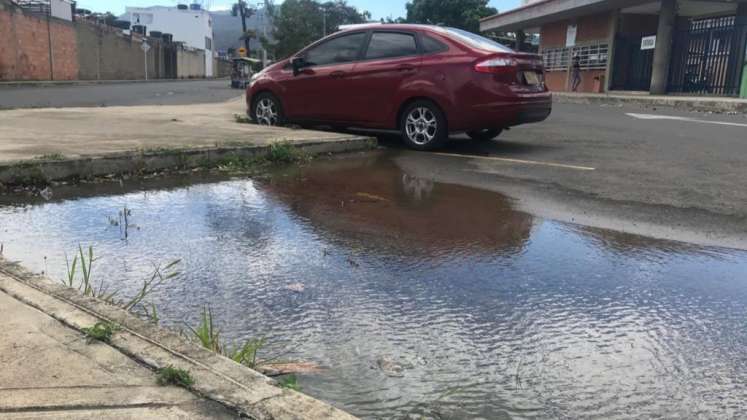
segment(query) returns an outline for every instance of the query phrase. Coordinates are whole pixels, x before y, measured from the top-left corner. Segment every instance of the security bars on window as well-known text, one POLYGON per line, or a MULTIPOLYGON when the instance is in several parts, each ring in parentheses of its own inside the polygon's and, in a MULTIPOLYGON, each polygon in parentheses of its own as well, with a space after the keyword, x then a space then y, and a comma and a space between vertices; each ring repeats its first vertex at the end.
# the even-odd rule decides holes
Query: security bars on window
POLYGON ((572 57, 577 54, 578 55, 581 69, 586 70, 603 70, 607 68, 608 54, 608 44, 600 44, 594 44, 560 48, 549 48, 543 49, 542 53, 544 65, 546 71, 564 71, 568 69, 572 62, 572 57))

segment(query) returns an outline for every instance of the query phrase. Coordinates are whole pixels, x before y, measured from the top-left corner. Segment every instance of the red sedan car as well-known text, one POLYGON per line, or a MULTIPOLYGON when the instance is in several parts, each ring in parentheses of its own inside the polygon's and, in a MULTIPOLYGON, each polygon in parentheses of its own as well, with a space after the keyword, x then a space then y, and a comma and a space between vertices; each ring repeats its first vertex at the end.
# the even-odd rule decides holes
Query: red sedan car
POLYGON ((453 28, 424 25, 392 24, 357 25, 331 35, 312 44, 288 59, 275 63, 253 77, 246 96, 249 115, 256 123, 274 125, 290 122, 301 124, 323 124, 339 127, 356 127, 399 131, 404 141, 413 149, 426 150, 436 148, 446 141, 450 133, 465 132, 474 139, 487 140, 494 138, 506 127, 545 120, 551 112, 551 96, 544 84, 544 73, 541 57, 535 54, 519 53, 479 35, 453 28))

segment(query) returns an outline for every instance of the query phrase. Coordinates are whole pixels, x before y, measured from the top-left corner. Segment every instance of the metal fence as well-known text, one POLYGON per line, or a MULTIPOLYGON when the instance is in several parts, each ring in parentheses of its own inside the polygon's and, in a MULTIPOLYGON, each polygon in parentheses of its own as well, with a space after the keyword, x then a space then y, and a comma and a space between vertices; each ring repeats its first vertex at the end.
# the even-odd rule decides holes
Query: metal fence
POLYGON ((668 90, 672 92, 706 94, 724 96, 736 96, 739 92, 745 36, 747 29, 747 25, 737 25, 735 16, 728 16, 703 19, 691 20, 686 29, 676 31, 674 43, 668 90))
POLYGON ((546 71, 564 71, 568 69, 571 63, 572 57, 578 55, 581 69, 586 70, 603 70, 607 68, 608 54, 608 44, 604 43, 594 43, 592 44, 582 45, 570 47, 548 48, 542 50, 543 63, 546 71))

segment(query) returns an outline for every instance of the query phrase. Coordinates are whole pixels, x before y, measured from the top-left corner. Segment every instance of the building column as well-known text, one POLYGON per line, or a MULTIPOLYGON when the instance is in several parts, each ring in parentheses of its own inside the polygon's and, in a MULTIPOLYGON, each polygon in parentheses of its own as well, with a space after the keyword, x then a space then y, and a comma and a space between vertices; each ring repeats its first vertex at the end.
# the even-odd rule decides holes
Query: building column
POLYGON ((515 48, 514 46, 515 51, 522 51, 523 45, 526 39, 526 35, 524 31, 522 30, 517 30, 515 33, 515 48))
POLYGON ((675 27, 677 0, 661 0, 661 8, 659 16, 653 62, 650 92, 652 94, 664 94, 667 92, 673 35, 675 27))

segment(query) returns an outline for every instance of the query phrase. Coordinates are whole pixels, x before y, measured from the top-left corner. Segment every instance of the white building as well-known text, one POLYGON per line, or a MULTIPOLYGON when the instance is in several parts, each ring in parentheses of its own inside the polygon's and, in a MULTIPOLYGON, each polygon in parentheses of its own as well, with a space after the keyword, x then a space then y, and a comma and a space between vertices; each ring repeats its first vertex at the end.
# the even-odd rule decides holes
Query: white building
POLYGON ((132 25, 142 25, 146 27, 147 32, 156 31, 172 34, 174 42, 183 42, 190 47, 205 50, 205 68, 207 77, 213 77, 213 23, 210 13, 206 10, 192 6, 188 8, 180 7, 153 6, 144 8, 132 7, 127 7, 126 11, 132 25))

